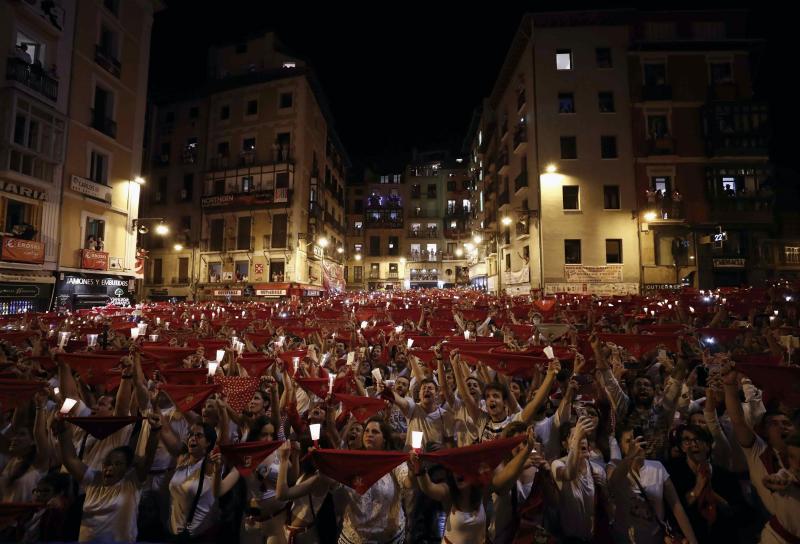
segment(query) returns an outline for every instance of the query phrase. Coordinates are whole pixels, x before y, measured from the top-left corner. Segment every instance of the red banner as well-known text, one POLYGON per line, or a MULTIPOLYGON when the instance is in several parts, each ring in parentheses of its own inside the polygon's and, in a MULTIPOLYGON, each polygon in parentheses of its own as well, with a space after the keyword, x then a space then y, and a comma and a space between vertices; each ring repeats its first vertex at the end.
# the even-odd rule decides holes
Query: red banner
POLYGON ((1 256, 2 260, 8 261, 41 264, 44 262, 45 250, 45 244, 37 241, 8 237, 3 237, 1 256))
POLYGON ((85 250, 81 250, 81 266, 83 269, 102 270, 108 270, 109 254, 106 252, 97 251, 84 249, 85 250))

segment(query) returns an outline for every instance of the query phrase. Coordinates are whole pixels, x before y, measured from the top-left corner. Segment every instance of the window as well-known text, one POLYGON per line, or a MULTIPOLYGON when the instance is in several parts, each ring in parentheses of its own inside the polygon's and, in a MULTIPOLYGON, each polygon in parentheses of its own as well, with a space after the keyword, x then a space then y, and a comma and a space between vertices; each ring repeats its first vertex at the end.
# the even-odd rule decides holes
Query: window
POLYGON ((428 198, 436 198, 437 194, 437 189, 436 184, 428 184, 427 190, 427 194, 428 198))
POLYGON ((709 67, 711 84, 727 83, 733 81, 732 66, 730 61, 711 61, 709 67))
POLYGON ((647 121, 648 137, 651 139, 658 139, 667 137, 669 135, 668 118, 666 114, 657 114, 647 113, 647 121))
POLYGON ((577 239, 565 239, 564 243, 565 255, 565 264, 581 264, 581 240, 577 239))
POLYGON ((363 213, 363 204, 364 204, 362 200, 358 199, 358 200, 354 201, 354 213, 363 213))
POLYGON ((603 187, 604 201, 604 209, 609 210, 616 210, 620 209, 620 201, 619 186, 612 186, 606 185, 603 187))
POLYGON ((562 188, 563 210, 579 210, 579 186, 575 185, 564 185, 562 188))
POLYGON ((222 271, 222 263, 218 262, 210 262, 208 265, 208 278, 210 282, 217 282, 221 281, 222 271))
POLYGON ((15 145, 9 151, 10 158, 9 165, 10 169, 25 175, 34 177, 48 182, 52 181, 53 171, 56 162, 60 162, 63 155, 64 131, 64 123, 47 112, 23 99, 18 97, 15 114, 12 140, 15 145))
POLYGON ((93 217, 86 217, 84 249, 97 249, 103 246, 98 242, 102 242, 105 236, 105 220, 93 217))
POLYGON ((190 108, 189 113, 189 118, 192 119, 197 119, 199 116, 199 108, 195 106, 190 108))
POLYGON ((249 261, 245 260, 241 261, 235 261, 235 280, 238 282, 248 281, 249 271, 249 261))
POLYGON ((379 178, 380 185, 381 184, 388 184, 389 182, 389 176, 387 175, 381 175, 379 178))
POLYGON ((219 142, 217 146, 217 152, 220 157, 228 157, 230 152, 230 146, 229 142, 225 141, 226 142, 219 142))
POLYGON ((612 68, 612 60, 611 49, 606 47, 596 48, 596 63, 598 68, 612 68))
POLYGON ((185 283, 189 283, 189 257, 179 257, 178 262, 178 283, 184 284, 185 283))
POLYGON ((370 249, 369 256, 381 256, 380 247, 380 236, 370 236, 370 249))
POLYGON ((152 195, 152 203, 157 204, 166 203, 166 194, 168 183, 168 178, 165 176, 161 176, 158 181, 155 191, 152 195))
POLYGON ((224 219, 211 219, 210 224, 209 251, 223 251, 224 231, 224 219))
POLYGON ((236 246, 237 250, 251 250, 251 233, 252 221, 250 216, 238 217, 237 242, 236 246))
POLYGON ((572 70, 572 53, 570 49, 558 49, 556 52, 556 69, 560 71, 563 70, 572 70))
POLYGON ((523 251, 522 255, 524 260, 527 261, 531 260, 530 259, 530 247, 529 245, 525 245, 524 247, 523 245, 523 251))
POLYGON ((213 195, 221 195, 225 194, 226 190, 226 183, 224 179, 217 179, 219 180, 214 180, 213 185, 213 195))
POLYGON ((184 175, 183 183, 183 187, 180 196, 182 201, 191 201, 193 197, 194 175, 193 173, 189 173, 184 175))
POLYGON ((241 191, 245 193, 251 192, 254 188, 253 176, 243 176, 241 179, 241 191))
POLYGON ((456 182, 454 181, 447 181, 447 191, 450 192, 456 191, 456 182))
POLYGON ((363 266, 354 266, 354 281, 357 282, 362 282, 363 280, 363 266))
POLYGON ((622 239, 606 239, 606 264, 622 264, 622 239))
POLYGON ((653 191, 661 191, 662 195, 671 194, 671 178, 667 176, 656 176, 651 178, 651 186, 653 191))
POLYGON ((561 159, 577 159, 577 142, 575 136, 562 136, 560 139, 561 159))
POLYGON ((222 107, 221 105, 219 112, 219 116, 220 120, 228 120, 230 117, 230 106, 228 105, 223 105, 222 107))
POLYGON ((800 264, 800 247, 796 246, 784 246, 785 264, 800 264))
POLYGON ((343 273, 344 278, 345 282, 350 282, 349 273, 349 266, 344 266, 343 273))
POLYGON ((661 86, 666 85, 667 81, 666 74, 666 64, 663 62, 648 62, 643 65, 644 75, 644 82, 646 86, 661 86))
POLYGON ((447 215, 454 215, 456 212, 456 200, 447 200, 446 216, 447 215))
POLYGON ((273 216, 272 223, 271 246, 273 248, 287 248, 287 238, 288 214, 278 214, 273 216))
POLYGON ((154 284, 163 284, 163 262, 161 258, 154 258, 153 261, 152 276, 152 280, 154 284))
POLYGON ((380 277, 380 264, 378 263, 371 263, 370 266, 370 279, 379 279, 380 277))
POLYGON ((562 114, 568 114, 575 113, 574 93, 558 93, 559 113, 562 114))
POLYGON ((108 185, 108 164, 109 160, 107 154, 92 150, 90 158, 90 169, 89 178, 93 181, 106 185, 108 185))
POLYGON ((98 49, 107 57, 118 59, 119 55, 119 38, 116 32, 113 31, 103 24, 100 28, 100 33, 99 38, 98 49))
POLYGON ((615 112, 615 108, 613 92, 608 91, 598 92, 598 104, 600 113, 611 113, 615 112))
POLYGON ((92 114, 92 128, 101 132, 112 138, 116 136, 116 124, 113 120, 113 104, 114 102, 113 95, 110 91, 98 86, 95 90, 92 114))
POLYGON ((400 183, 401 181, 401 174, 394 174, 393 177, 393 183, 400 183))
POLYGON ((354 252, 356 254, 361 254, 363 251, 363 244, 359 243, 355 243, 353 246, 354 252))
POLYGON ((255 151, 256 147, 256 140, 255 136, 250 138, 244 138, 242 141, 242 151, 248 153, 246 152, 251 152, 255 151))
POLYGON ((269 265, 269 275, 268 280, 270 279, 274 282, 280 281, 284 281, 285 266, 285 262, 282 260, 270 260, 269 265))
POLYGON ((284 93, 280 93, 279 100, 279 108, 281 109, 292 108, 293 104, 293 93, 289 92, 284 93))
POLYGON ((617 140, 616 136, 601 136, 601 158, 606 159, 613 159, 618 157, 617 152, 617 140))
POLYGON ((399 237, 395 236, 390 236, 388 246, 388 255, 395 256, 399 255, 399 237))
POLYGON ((511 256, 510 252, 506 252, 505 257, 505 267, 506 271, 511 271, 511 256))
POLYGON ((257 115, 258 113, 258 102, 257 98, 252 100, 248 100, 246 106, 246 115, 257 115))
POLYGON ((35 236, 36 231, 31 224, 33 221, 33 205, 7 198, 6 200, 5 221, 5 232, 14 234, 18 237, 26 239, 31 239, 35 236))

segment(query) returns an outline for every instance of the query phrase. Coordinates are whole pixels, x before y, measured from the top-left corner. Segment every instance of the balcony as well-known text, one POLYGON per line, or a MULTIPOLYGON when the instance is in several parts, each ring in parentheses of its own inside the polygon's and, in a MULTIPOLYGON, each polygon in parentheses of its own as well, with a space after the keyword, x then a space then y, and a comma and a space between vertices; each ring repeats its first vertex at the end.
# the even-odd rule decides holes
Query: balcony
POLYGON ((407 237, 414 239, 434 239, 439 237, 439 233, 438 228, 425 228, 421 227, 418 229, 409 229, 407 237))
POLYGON ((647 146, 648 156, 674 155, 676 150, 675 139, 668 136, 663 137, 655 137, 647 140, 647 146))
POLYGON ((774 198, 770 196, 736 196, 734 197, 724 197, 712 198, 710 202, 711 220, 717 222, 744 223, 771 223, 774 219, 774 198))
POLYGON ((439 278, 438 272, 429 272, 424 269, 412 269, 410 272, 410 282, 437 282, 439 278))
POLYGON ((294 164, 295 160, 289 153, 279 151, 275 152, 251 150, 253 151, 245 151, 234 157, 226 155, 222 155, 210 158, 209 163, 209 170, 214 171, 245 167, 294 164))
POLYGON ((407 258, 409 262, 437 262, 442 260, 443 251, 433 251, 422 250, 418 251, 410 251, 407 258))
POLYGON ((509 161, 508 154, 506 151, 502 151, 498 157, 497 162, 497 170, 499 175, 505 175, 508 170, 509 166, 509 161))
POLYGON ((645 101, 667 101, 672 99, 672 89, 671 85, 663 84, 653 84, 649 85, 645 84, 642 88, 642 99, 645 101))
POLYGON ((371 271, 368 275, 368 279, 373 280, 380 280, 380 274, 379 272, 371 271))
POLYGON ((503 191, 505 192, 499 193, 497 203, 498 207, 509 205, 510 201, 509 195, 508 191, 503 191))
POLYGON ((378 228, 403 228, 404 222, 402 210, 382 210, 380 211, 370 211, 365 214, 365 224, 367 227, 378 228))
POLYGON ((517 110, 518 114, 522 114, 526 105, 526 94, 524 90, 523 90, 519 92, 518 91, 517 104, 517 110))
POLYGON ((58 96, 58 80, 51 75, 45 72, 41 66, 27 63, 23 60, 15 57, 8 57, 7 62, 6 79, 10 81, 15 81, 55 102, 58 96))
POLYGON ((513 152, 516 156, 525 153, 527 146, 527 126, 523 124, 519 125, 515 131, 513 139, 513 152))
POLYGON ((309 201, 309 217, 313 217, 322 220, 324 214, 324 210, 318 201, 309 201))
POLYGON ((99 110, 91 109, 91 127, 100 132, 112 138, 116 138, 117 129, 117 125, 115 121, 105 116, 105 112, 97 111, 99 110))
POLYGON ((190 278, 186 277, 172 277, 172 285, 181 286, 186 286, 190 285, 191 281, 190 278))
POLYGON ((518 239, 522 237, 529 236, 529 227, 527 223, 523 221, 518 221, 515 225, 515 233, 518 239))
POLYGON ((113 55, 108 49, 108 47, 97 44, 95 47, 95 62, 100 66, 119 79, 121 75, 121 64, 119 60, 113 56, 113 55))
POLYGON ((770 133, 770 121, 767 105, 763 103, 741 101, 739 102, 716 102, 707 106, 704 111, 704 129, 708 156, 768 156, 770 133))
POLYGON ((514 183, 515 191, 515 195, 519 196, 520 194, 528 189, 528 181, 527 172, 523 171, 516 177, 514 183))
POLYGON ((458 223, 456 227, 451 227, 448 225, 445 226, 444 231, 444 237, 448 239, 456 239, 465 237, 469 234, 469 230, 466 225, 458 223))
POLYGON ((408 218, 429 219, 434 219, 438 218, 438 213, 435 211, 415 208, 410 210, 409 209, 408 218))

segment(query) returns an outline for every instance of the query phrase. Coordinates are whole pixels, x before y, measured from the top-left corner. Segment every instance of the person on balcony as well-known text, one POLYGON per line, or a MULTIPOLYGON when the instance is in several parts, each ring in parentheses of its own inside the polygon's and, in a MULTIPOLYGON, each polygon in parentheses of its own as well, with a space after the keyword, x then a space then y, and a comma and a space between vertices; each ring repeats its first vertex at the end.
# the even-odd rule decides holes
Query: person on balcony
POLYGON ((20 43, 15 47, 14 52, 15 57, 23 61, 28 65, 32 64, 33 61, 31 56, 28 52, 28 44, 24 43, 20 43))

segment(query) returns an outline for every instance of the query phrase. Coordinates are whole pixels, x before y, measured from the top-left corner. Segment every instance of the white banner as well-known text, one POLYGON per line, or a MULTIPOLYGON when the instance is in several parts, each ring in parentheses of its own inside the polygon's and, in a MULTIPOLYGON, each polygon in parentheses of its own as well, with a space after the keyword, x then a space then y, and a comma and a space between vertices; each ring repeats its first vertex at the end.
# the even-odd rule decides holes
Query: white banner
POLYGON ((530 267, 526 264, 518 271, 506 271, 503 275, 503 282, 506 286, 525 283, 530 284, 530 267))
POLYGON ((565 293, 574 294, 593 294, 601 296, 612 296, 632 294, 637 294, 639 291, 639 284, 635 283, 547 283, 545 286, 545 294, 565 293))
POLYGON ((623 265, 615 265, 593 266, 566 264, 564 273, 566 281, 572 283, 618 283, 623 281, 623 265))
POLYGON ((223 290, 214 290, 213 293, 214 296, 242 296, 242 290, 236 289, 225 289, 223 290))

